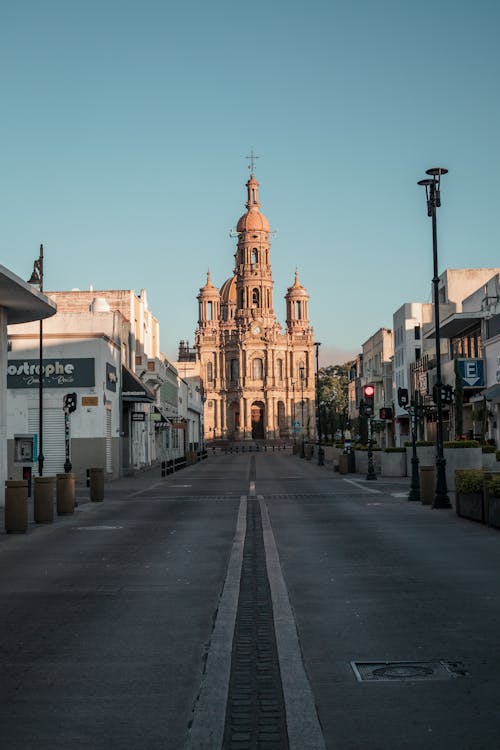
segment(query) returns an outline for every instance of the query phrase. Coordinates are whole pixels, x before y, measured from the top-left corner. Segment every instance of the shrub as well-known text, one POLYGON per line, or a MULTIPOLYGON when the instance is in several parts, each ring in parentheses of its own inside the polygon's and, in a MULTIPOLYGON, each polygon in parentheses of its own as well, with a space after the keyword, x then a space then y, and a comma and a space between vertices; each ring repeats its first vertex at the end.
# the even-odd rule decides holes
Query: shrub
POLYGON ((386 448, 385 451, 387 453, 406 453, 406 449, 403 447, 388 447, 390 448, 386 448))
POLYGON ((500 477, 494 477, 490 479, 488 486, 488 490, 490 494, 497 498, 500 498, 500 477))
POLYGON ((460 441, 444 441, 444 448, 452 448, 450 449, 460 448, 479 447, 479 442, 475 440, 464 440, 460 441))
POLYGON ((500 461, 500 450, 497 450, 496 453, 496 460, 499 461, 500 461))
POLYGON ((487 454, 495 453, 496 451, 495 447, 493 446, 484 445, 486 446, 482 446, 482 453, 487 454))
POLYGON ((473 493, 482 492, 483 484, 483 471, 476 469, 463 469, 457 470, 456 474, 455 489, 457 493, 473 493))
MULTIPOLYGON (((420 440, 421 441, 416 441, 416 446, 419 447, 426 447, 433 446, 434 442, 430 441, 420 440)), ((404 443, 405 447, 412 447, 412 445, 411 441, 407 441, 404 443)))

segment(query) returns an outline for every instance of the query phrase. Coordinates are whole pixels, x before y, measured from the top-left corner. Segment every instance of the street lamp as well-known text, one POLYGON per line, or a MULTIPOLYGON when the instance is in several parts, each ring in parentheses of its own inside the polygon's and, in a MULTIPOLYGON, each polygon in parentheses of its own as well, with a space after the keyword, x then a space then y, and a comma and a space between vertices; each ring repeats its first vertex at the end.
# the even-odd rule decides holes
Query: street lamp
POLYGON ((304 433, 304 373, 304 367, 300 365, 299 371, 299 375, 301 386, 301 427, 302 431, 301 452, 301 458, 305 458, 304 433))
MULTIPOLYGON (((43 322, 40 318, 39 325, 39 434, 38 457, 38 472, 39 476, 43 476, 43 466, 44 462, 43 447, 43 354, 43 322)), ((38 259, 34 261, 33 271, 28 283, 39 287, 40 292, 43 292, 43 243, 40 246, 40 254, 38 259)))
POLYGON ((319 389, 319 347, 321 346, 321 342, 313 342, 316 349, 315 355, 316 357, 316 406, 317 418, 316 420, 317 424, 318 442, 318 465, 320 466, 324 465, 324 452, 321 441, 321 421, 319 389))
POLYGON ((293 396, 293 406, 291 410, 292 431, 293 435, 294 455, 295 453, 296 438, 295 425, 296 418, 295 409, 295 381, 291 381, 293 396))
POLYGON ((438 167, 425 170, 430 178, 419 181, 418 185, 425 187, 426 193, 428 217, 432 218, 433 262, 433 287, 436 354, 436 380, 437 402, 437 429, 436 452, 436 489, 432 508, 451 508, 451 504, 448 496, 445 469, 446 464, 443 447, 443 425, 442 402, 441 357, 440 326, 438 288, 439 281, 437 251, 437 232, 436 209, 441 206, 440 191, 440 181, 442 175, 447 174, 448 169, 438 167))

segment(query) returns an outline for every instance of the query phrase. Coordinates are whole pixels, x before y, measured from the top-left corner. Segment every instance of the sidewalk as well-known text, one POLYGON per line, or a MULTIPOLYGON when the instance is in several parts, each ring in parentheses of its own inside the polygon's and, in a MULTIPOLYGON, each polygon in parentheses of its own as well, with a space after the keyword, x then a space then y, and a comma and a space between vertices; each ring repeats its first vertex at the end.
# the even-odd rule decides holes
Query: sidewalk
MULTIPOLYGON (((123 494, 132 494, 136 491, 146 488, 156 481, 162 481, 160 465, 153 468, 139 472, 133 476, 122 477, 119 479, 105 482, 104 487, 104 503, 107 499, 112 499, 123 494)), ((75 508, 90 503, 90 490, 85 483, 75 483, 75 508)), ((28 528, 26 534, 40 526, 45 526, 51 524, 35 524, 34 517, 33 486, 32 487, 32 493, 28 500, 28 528)), ((5 511, 4 507, 0 507, 0 535, 6 535, 5 526, 5 511)), ((56 507, 56 495, 54 486, 54 519, 52 523, 56 523, 58 518, 56 507)))

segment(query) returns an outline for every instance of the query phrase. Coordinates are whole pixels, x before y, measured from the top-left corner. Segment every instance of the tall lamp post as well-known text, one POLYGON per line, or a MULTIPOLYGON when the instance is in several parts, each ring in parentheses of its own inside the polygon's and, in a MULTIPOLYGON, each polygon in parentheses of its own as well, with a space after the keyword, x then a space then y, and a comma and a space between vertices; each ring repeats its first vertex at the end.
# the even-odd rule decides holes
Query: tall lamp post
POLYGON ((302 431, 301 450, 301 458, 305 458, 304 435, 304 375, 305 375, 303 365, 299 369, 299 374, 301 386, 301 427, 302 431))
MULTIPOLYGON (((40 318, 39 325, 39 420, 38 453, 38 472, 39 476, 43 476, 43 466, 44 462, 43 447, 43 351, 43 322, 40 318)), ((43 243, 40 246, 40 254, 38 259, 34 261, 33 271, 28 283, 39 287, 40 292, 43 292, 43 262, 44 258, 43 249, 43 243)))
POLYGON ((441 350, 438 287, 439 283, 437 249, 437 230, 436 209, 441 206, 440 189, 441 176, 448 173, 448 169, 437 167, 426 170, 426 173, 430 178, 419 181, 418 185, 425 187, 426 193, 428 217, 432 218, 433 264, 433 291, 436 352, 436 380, 437 402, 437 429, 436 452, 436 489, 432 508, 451 508, 450 500, 448 495, 445 470, 446 464, 443 447, 442 381, 441 376, 441 350))
POLYGON ((319 381, 319 347, 321 346, 321 342, 313 342, 316 349, 315 353, 316 359, 316 408, 317 416, 316 423, 317 421, 318 444, 318 465, 324 465, 324 452, 321 440, 321 417, 320 404, 319 381))

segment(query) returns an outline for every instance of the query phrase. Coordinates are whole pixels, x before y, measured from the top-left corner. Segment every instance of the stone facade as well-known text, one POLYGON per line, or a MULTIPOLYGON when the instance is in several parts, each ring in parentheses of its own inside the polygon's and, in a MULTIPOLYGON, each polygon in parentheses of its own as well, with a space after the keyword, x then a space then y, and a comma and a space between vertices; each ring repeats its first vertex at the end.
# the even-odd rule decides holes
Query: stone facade
POLYGON ((205 396, 205 439, 225 438, 240 440, 284 438, 293 434, 313 437, 315 433, 315 382, 313 330, 310 325, 308 308, 309 298, 296 273, 294 282, 286 294, 286 328, 284 332, 277 321, 273 304, 273 284, 270 255, 270 224, 260 210, 258 190, 259 184, 252 173, 246 185, 248 196, 245 213, 238 221, 236 232, 238 237, 233 275, 218 289, 212 284, 210 273, 198 296, 199 318, 195 341, 196 356, 205 396))

